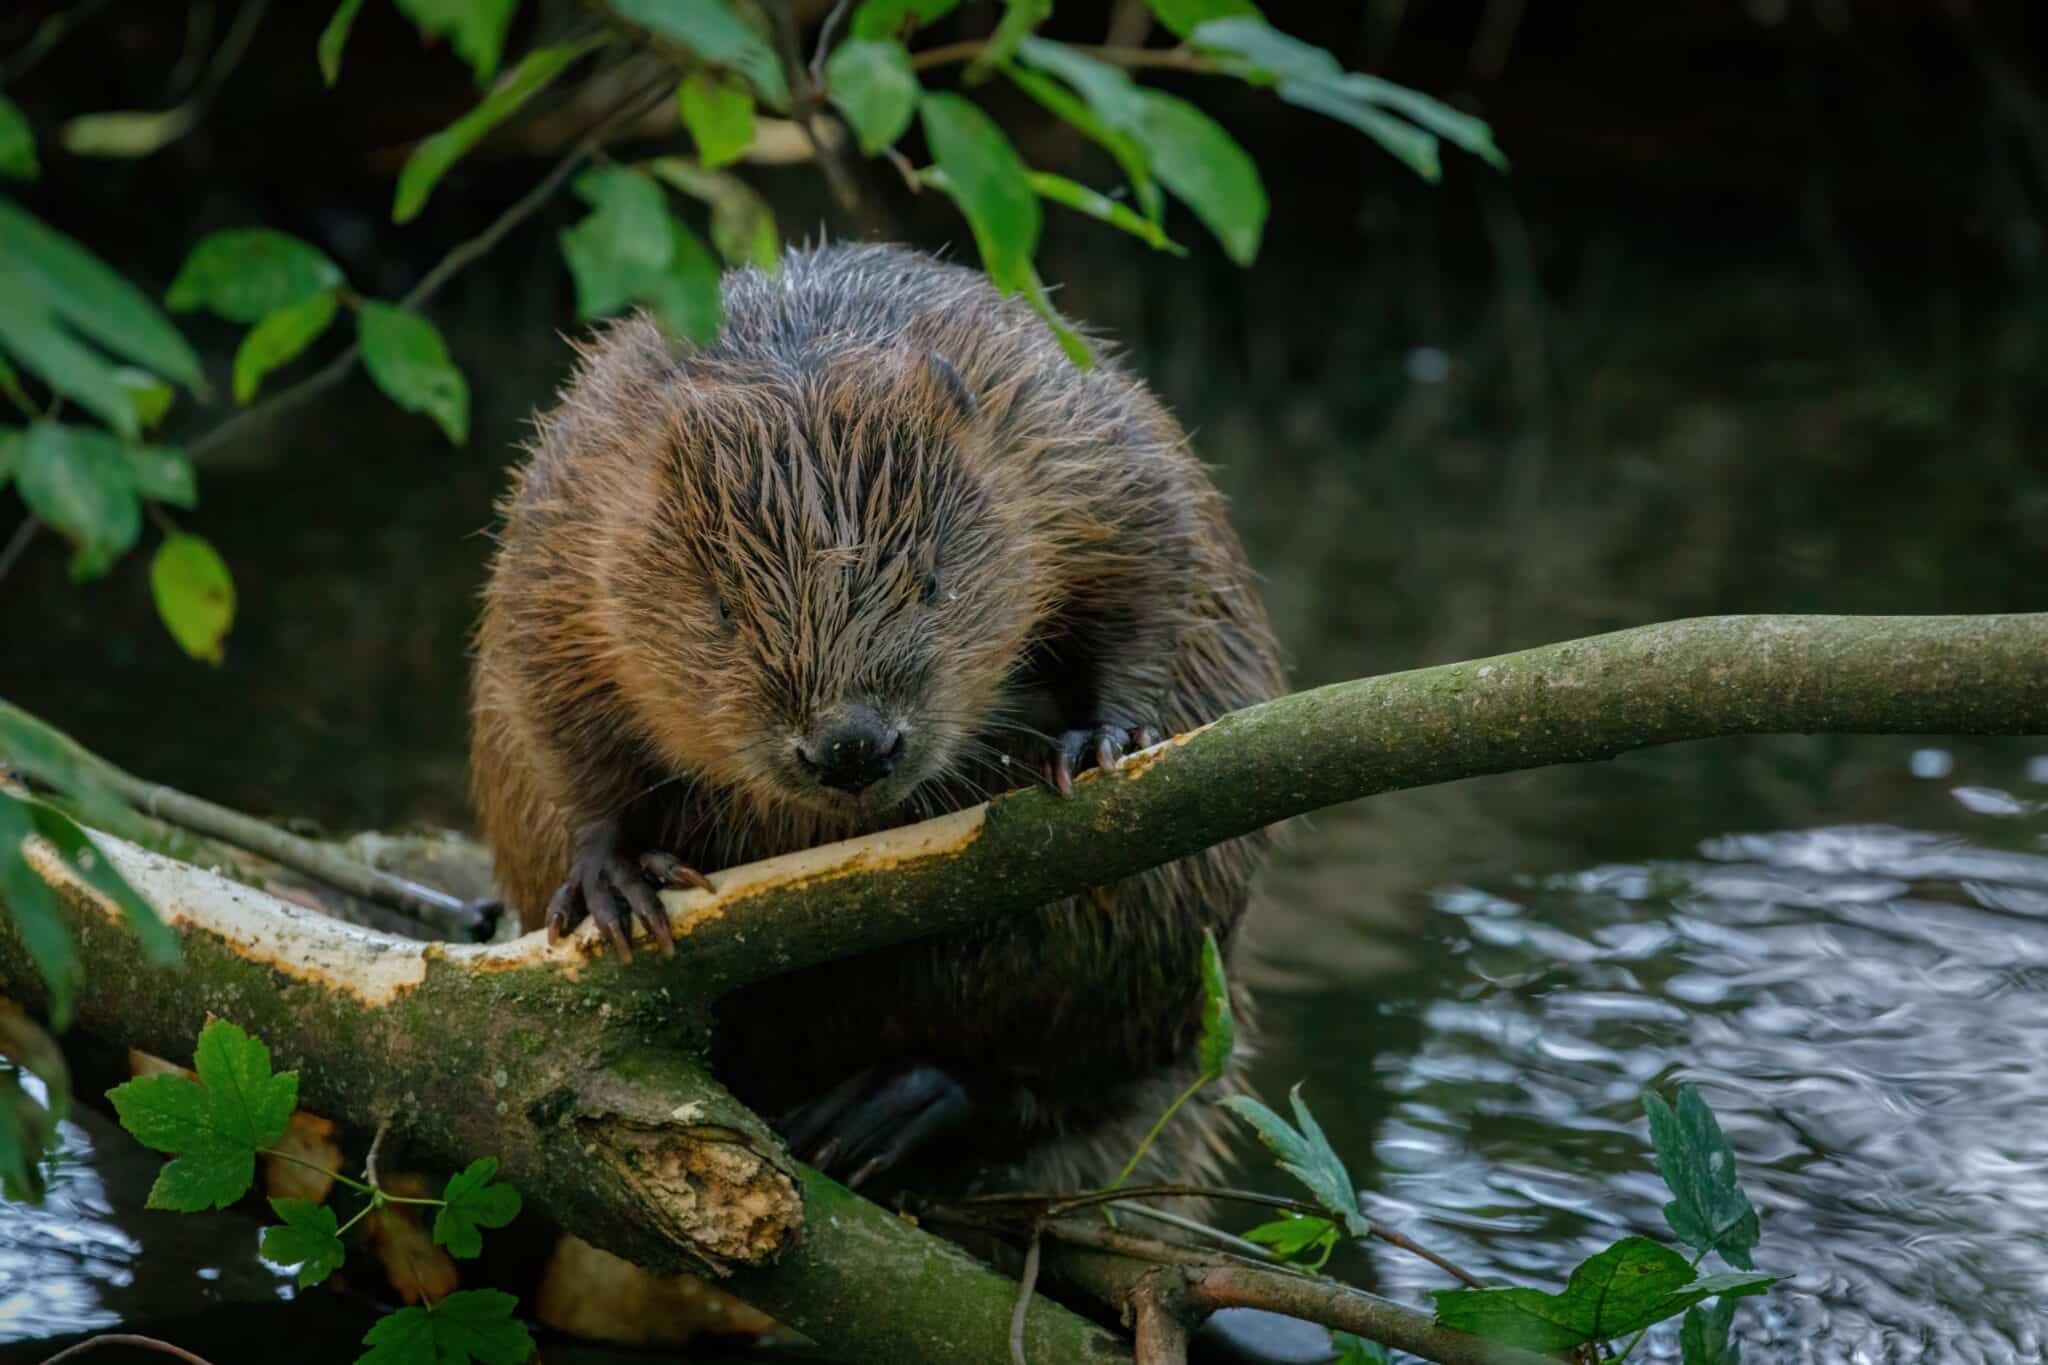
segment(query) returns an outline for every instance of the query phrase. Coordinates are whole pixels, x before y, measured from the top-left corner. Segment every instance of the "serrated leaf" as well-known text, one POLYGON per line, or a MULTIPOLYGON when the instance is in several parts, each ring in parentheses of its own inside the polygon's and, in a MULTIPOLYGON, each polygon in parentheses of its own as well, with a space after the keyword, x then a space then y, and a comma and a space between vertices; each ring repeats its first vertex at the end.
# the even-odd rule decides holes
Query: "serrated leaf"
POLYGON ((23 181, 33 181, 40 175, 33 130, 19 106, 0 93, 0 176, 23 181))
POLYGON ((357 1365, 466 1365, 473 1360, 484 1365, 520 1365, 533 1353, 534 1343, 524 1324, 513 1317, 518 1301, 510 1294, 495 1290, 458 1290, 431 1307, 410 1307, 387 1315, 371 1326, 362 1343, 372 1349, 358 1359, 357 1365))
POLYGON ((133 367, 122 367, 113 371, 113 380, 128 394, 131 405, 142 428, 148 430, 160 424, 171 408, 175 398, 175 390, 170 384, 157 376, 133 367))
POLYGON ((1004 11, 993 33, 963 74, 963 79, 971 85, 985 79, 991 71, 1010 60, 1021 45, 1052 13, 1052 0, 1004 0, 1004 11))
POLYGON ((1365 133, 1432 182, 1441 175, 1436 138, 1440 137, 1499 168, 1507 167, 1488 124, 1421 93, 1376 77, 1344 71, 1336 56, 1252 18, 1224 18, 1202 23, 1189 37, 1198 48, 1224 55, 1226 72, 1257 82, 1272 81, 1282 99, 1352 125, 1365 133), (1381 109, 1393 110, 1409 122, 1392 117, 1381 109))
POLYGON ((430 416, 455 445, 465 444, 468 430, 469 396, 465 379, 451 359, 438 329, 417 313, 378 301, 365 301, 359 311, 358 330, 365 366, 374 383, 402 409, 430 416))
POLYGON ((1683 1256, 1647 1238, 1629 1236, 1587 1260, 1574 1270, 1562 1295, 1529 1288, 1439 1291, 1434 1295, 1439 1323, 1510 1345, 1554 1353, 1628 1334, 1673 1316, 1712 1296, 1761 1294, 1777 1277, 1758 1273, 1730 1273, 1699 1279, 1683 1256))
POLYGON ((268 1201, 284 1225, 264 1228, 260 1244, 262 1258, 282 1267, 297 1267, 296 1282, 301 1289, 314 1286, 344 1265, 347 1251, 340 1239, 337 1218, 329 1207, 296 1198, 273 1198, 268 1201))
POLYGON ((1756 1212, 1737 1182, 1737 1161, 1714 1116, 1693 1085, 1679 1086, 1676 1112, 1654 1093, 1645 1094, 1644 1101, 1659 1174, 1676 1197, 1663 1209, 1669 1226, 1686 1244, 1702 1251, 1712 1250, 1745 1271, 1754 1266, 1749 1253, 1760 1240, 1760 1224, 1756 1212))
POLYGON ((79 880, 115 904, 129 930, 137 937, 146 961, 165 966, 179 961, 180 953, 176 936, 92 842, 88 834, 66 814, 40 801, 31 801, 29 815, 36 832, 52 846, 79 880))
POLYGON ((1043 198, 1056 202, 1125 231, 1155 248, 1180 256, 1186 256, 1186 249, 1170 239, 1159 224, 1143 217, 1126 206, 1078 183, 1050 173, 1032 172, 1029 177, 1033 190, 1043 198))
POLYGON ((297 357, 330 326, 338 310, 339 298, 336 291, 328 288, 265 316, 245 335, 235 354, 232 389, 237 402, 246 404, 252 401, 264 377, 297 357))
POLYGON ((451 48, 470 66, 479 85, 493 78, 499 66, 505 35, 518 0, 395 0, 397 7, 425 37, 449 37, 451 48))
POLYGON ((391 218, 399 224, 416 217, 447 170, 485 135, 519 110, 528 100, 579 59, 608 40, 601 33, 579 41, 539 49, 527 54, 477 105, 446 128, 420 142, 400 169, 391 218))
POLYGON ((917 28, 935 21, 958 7, 960 0, 863 0, 850 20, 849 33, 853 38, 867 40, 902 39, 917 28))
POLYGON ((1039 72, 1023 69, 1013 64, 1004 69, 1008 78, 1041 106, 1100 145, 1116 160, 1129 182, 1143 216, 1157 223, 1163 211, 1163 198, 1143 149, 1128 135, 1110 126, 1066 87, 1039 72))
POLYGON ((1382 1343, 1364 1338, 1351 1333, 1332 1330, 1330 1340, 1339 1353, 1331 1365, 1391 1365, 1390 1349, 1382 1343))
POLYGON ((1357 1209, 1357 1193, 1343 1161, 1336 1154, 1302 1098, 1299 1083, 1289 1093, 1298 1128, 1254 1098, 1242 1095, 1227 1097, 1220 1104, 1251 1126, 1261 1141, 1287 1171, 1308 1188, 1318 1204, 1341 1225, 1352 1238, 1369 1234, 1369 1223, 1357 1209))
POLYGON ((752 144, 755 134, 755 108, 752 94, 743 83, 699 71, 681 83, 678 96, 680 117, 698 148, 699 159, 707 169, 737 162, 752 144))
POLYGON ((1198 1060, 1204 1076, 1210 1079, 1220 1079, 1227 1070, 1235 1047, 1236 1027, 1220 948, 1212 931, 1205 928, 1201 959, 1201 974, 1204 998, 1201 1031, 1198 1044, 1198 1060))
POLYGON ((1270 1248, 1282 1257, 1291 1258, 1316 1245, 1335 1233, 1336 1225, 1328 1219, 1302 1215, 1291 1215, 1284 1218, 1256 1226, 1243 1234, 1245 1239, 1270 1248))
MULTIPOLYGON (((0 263, 13 267, 0 289, 11 305, 0 312, 0 321, 38 317, 55 318, 110 351, 196 391, 205 387, 197 355, 148 297, 82 245, 45 224, 11 201, 0 197, 0 263)), ((34 355, 24 355, 5 334, 0 339, 24 366, 90 407, 88 399, 58 385, 34 355)), ((120 421, 102 411, 98 414, 125 432, 132 430, 132 416, 120 421)), ((128 412, 125 400, 118 399, 108 406, 120 415, 128 412)))
POLYGON ((235 1025, 215 1019, 202 1030, 195 1053, 196 1082, 182 1075, 160 1075, 131 1080, 108 1092, 123 1127, 147 1147, 174 1155, 151 1189, 146 1206, 188 1212, 229 1205, 244 1195, 253 1181, 255 1155, 283 1136, 297 1101, 297 1073, 272 1074, 268 1048, 235 1025))
POLYGON ((711 210, 711 235, 713 247, 728 265, 753 265, 771 274, 779 270, 781 247, 771 208, 765 199, 741 178, 728 172, 707 170, 683 158, 665 157, 646 162, 647 170, 679 191, 708 205, 711 210))
POLYGON ((22 855, 22 842, 36 832, 32 804, 0 791, 0 903, 48 991, 47 1012, 52 1028, 62 1032, 71 1022, 76 992, 83 979, 83 968, 54 892, 22 855))
POLYGON ((251 324, 345 282, 342 272, 326 255, 308 243, 284 233, 263 228, 225 230, 208 234, 191 249, 166 295, 166 305, 175 312, 204 307, 232 323, 251 324))
POLYGON ((966 99, 951 93, 926 94, 919 103, 924 129, 935 160, 947 177, 946 188, 967 219, 987 273, 1003 293, 1013 293, 1027 286, 1041 225, 1040 209, 1024 163, 996 123, 966 99))
POLYGON ((218 666, 224 658, 223 642, 233 623, 235 611, 235 589, 227 566, 210 543, 198 536, 177 532, 167 536, 153 557, 150 572, 152 594, 160 616, 172 637, 189 656, 218 666))
POLYGON ((921 88, 904 45, 892 40, 869 40, 854 38, 837 45, 824 68, 828 93, 855 131, 862 155, 872 156, 893 145, 907 129, 916 112, 921 88))
POLYGON ((102 575, 133 545, 140 531, 141 511, 131 467, 121 442, 106 432, 48 422, 32 423, 22 449, 15 482, 23 499, 33 513, 72 544, 71 577, 81 581, 102 575))
POLYGON ((494 1179, 498 1164, 495 1158, 487 1157, 479 1159, 450 1179, 442 1195, 445 1202, 434 1217, 433 1240, 456 1258, 473 1258, 481 1253, 481 1228, 501 1228, 517 1217, 522 1204, 516 1188, 494 1179))
POLYGON ((1200 25, 1217 19, 1240 16, 1262 21, 1261 13, 1252 0, 1148 0, 1149 7, 1161 24, 1179 38, 1188 38, 1200 25))
POLYGON ((752 86, 763 102, 778 110, 788 108, 789 92, 779 56, 766 38, 737 15, 724 0, 609 0, 609 8, 622 18, 660 36, 677 41, 708 62, 740 73, 752 86))
POLYGON ((1691 1308, 1685 1313, 1680 1330, 1681 1365, 1741 1365, 1741 1345, 1733 1338, 1732 1329, 1738 1296, 1723 1296, 1710 1305, 1691 1308))
POLYGON ((317 59, 324 83, 330 88, 337 83, 343 54, 354 23, 365 0, 341 0, 328 23, 323 29, 317 43, 317 59))

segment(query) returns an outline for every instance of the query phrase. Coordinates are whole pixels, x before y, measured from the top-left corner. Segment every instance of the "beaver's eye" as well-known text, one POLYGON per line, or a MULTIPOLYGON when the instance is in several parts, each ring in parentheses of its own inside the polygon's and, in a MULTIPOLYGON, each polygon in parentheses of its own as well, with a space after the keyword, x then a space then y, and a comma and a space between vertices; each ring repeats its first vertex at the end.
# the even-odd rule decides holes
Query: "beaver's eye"
POLYGON ((927 574, 922 585, 922 602, 927 606, 936 606, 940 596, 940 580, 938 574, 935 570, 927 574))
POLYGON ((715 603, 719 621, 722 627, 729 633, 736 625, 729 603, 721 596, 715 599, 715 603))

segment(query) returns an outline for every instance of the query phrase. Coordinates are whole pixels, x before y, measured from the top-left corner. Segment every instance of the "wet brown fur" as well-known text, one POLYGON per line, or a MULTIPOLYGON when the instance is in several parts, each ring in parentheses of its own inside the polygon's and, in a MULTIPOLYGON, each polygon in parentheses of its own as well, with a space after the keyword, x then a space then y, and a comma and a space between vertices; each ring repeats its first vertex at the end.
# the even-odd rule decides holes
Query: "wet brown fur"
MULTIPOLYGON (((505 524, 486 592, 474 681, 473 791, 507 904, 535 928, 568 866, 573 830, 605 815, 623 819, 631 852, 659 848, 706 872, 962 807, 1044 770, 1047 734, 1107 721, 1177 733, 1279 693, 1283 682, 1263 610, 1222 503, 1171 415, 1098 344, 1095 369, 1077 370, 1022 302, 1001 299, 982 276, 896 247, 793 249, 776 278, 751 269, 727 276, 727 324, 710 349, 674 347, 643 317, 608 325, 590 341, 501 508, 505 524), (909 747, 899 771, 859 800, 806 783, 792 752, 803 729, 856 691, 905 723, 909 747)), ((929 1059, 970 1071, 982 1083, 982 1119, 958 1139, 914 1160, 916 1183, 1080 1185, 1108 1177, 1187 1077, 1199 1024, 1198 951, 1205 925, 1227 944, 1247 901, 1263 838, 1240 840, 1031 914, 775 979, 741 990, 720 1005, 718 1071, 742 1098, 773 1115, 884 1059, 929 1059)), ((1207 1170, 1217 1146, 1208 1121, 1189 1117, 1152 1169, 1179 1177, 1207 1170)))

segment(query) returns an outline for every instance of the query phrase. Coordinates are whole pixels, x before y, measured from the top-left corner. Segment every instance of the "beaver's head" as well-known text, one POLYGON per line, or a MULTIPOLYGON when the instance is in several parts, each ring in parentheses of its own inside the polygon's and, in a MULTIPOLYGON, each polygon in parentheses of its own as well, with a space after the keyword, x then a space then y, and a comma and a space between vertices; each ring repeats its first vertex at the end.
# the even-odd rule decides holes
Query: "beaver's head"
POLYGON ((628 614, 638 638, 631 647, 656 659, 633 699, 669 763, 732 789, 762 810, 796 807, 857 823, 900 809, 931 814, 933 786, 949 779, 1000 788, 979 736, 999 712, 1041 612, 1024 512, 1003 485, 999 455, 986 447, 976 400, 955 368, 936 353, 887 351, 839 357, 813 370, 703 368, 677 380, 638 564, 623 567, 619 590, 636 598, 628 614))

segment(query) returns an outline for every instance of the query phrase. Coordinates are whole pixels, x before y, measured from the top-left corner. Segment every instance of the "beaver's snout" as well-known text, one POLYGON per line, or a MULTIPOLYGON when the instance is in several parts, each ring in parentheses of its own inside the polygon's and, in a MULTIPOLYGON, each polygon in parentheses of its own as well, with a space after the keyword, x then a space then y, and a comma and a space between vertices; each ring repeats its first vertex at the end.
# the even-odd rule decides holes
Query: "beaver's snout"
POLYGON ((902 726, 886 721, 876 709, 864 703, 853 702, 818 723, 797 748, 797 756, 804 769, 825 786, 856 794, 891 774, 904 754, 905 738, 902 726))

